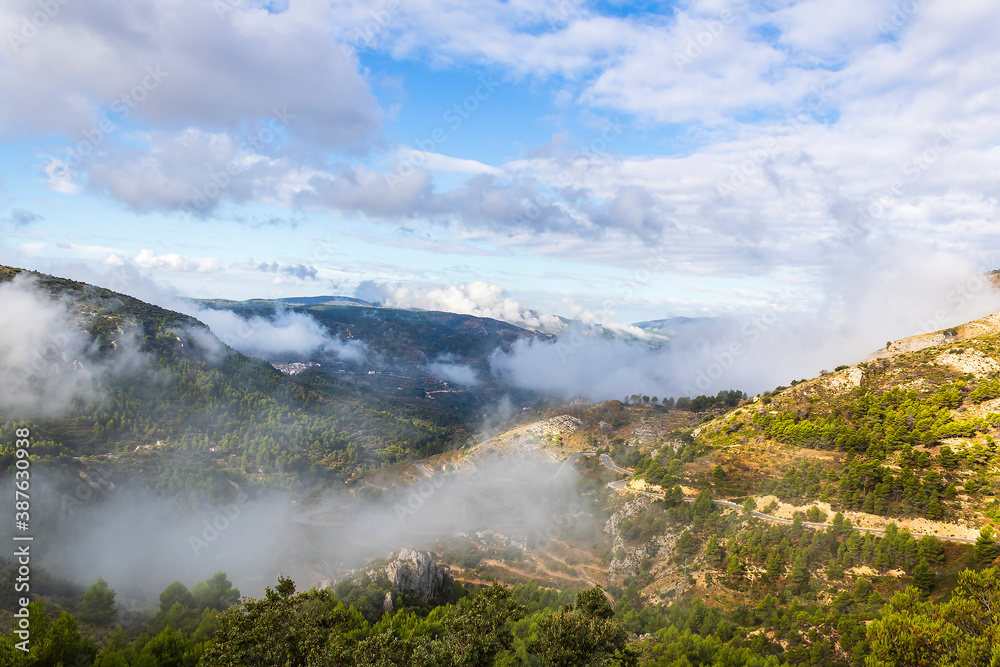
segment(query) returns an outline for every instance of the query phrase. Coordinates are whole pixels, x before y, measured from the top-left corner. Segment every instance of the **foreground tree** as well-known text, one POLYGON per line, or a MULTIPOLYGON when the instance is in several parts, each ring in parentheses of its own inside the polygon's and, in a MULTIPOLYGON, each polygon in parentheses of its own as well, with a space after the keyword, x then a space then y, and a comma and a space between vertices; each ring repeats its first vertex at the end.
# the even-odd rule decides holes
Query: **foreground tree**
POLYGON ((82 600, 76 609, 78 618, 85 622, 102 626, 110 625, 118 611, 114 608, 115 591, 109 588, 107 583, 103 578, 99 578, 83 596, 82 600))
POLYGON ((540 623, 538 635, 527 643, 529 651, 537 656, 546 667, 565 667, 594 666, 612 664, 626 666, 638 665, 637 655, 628 645, 628 632, 613 618, 614 610, 599 586, 578 593, 574 609, 568 605, 540 623))
POLYGON ((20 640, 14 633, 9 636, 0 635, 0 665, 15 667, 43 665, 91 665, 97 652, 96 646, 79 632, 74 617, 63 611, 54 622, 49 618, 44 601, 39 600, 28 604, 29 623, 31 635, 27 654, 16 646, 20 640))
POLYGON ((978 665, 1000 667, 1000 578, 996 569, 992 568, 979 572, 967 570, 960 574, 958 585, 948 601, 939 604, 923 601, 919 590, 912 586, 895 595, 868 629, 871 651, 865 661, 866 667, 900 667, 914 665, 978 665))
POLYGON ((514 600, 509 589, 497 584, 453 605, 436 609, 428 619, 437 629, 431 634, 413 615, 402 612, 388 615, 371 627, 361 613, 337 600, 330 589, 296 593, 294 581, 280 576, 276 589, 267 588, 263 599, 245 598, 240 606, 230 608, 222 614, 214 641, 206 650, 200 664, 213 667, 255 665, 305 665, 379 667, 394 665, 450 667, 475 667, 492 665, 513 648, 513 624, 524 616, 524 607, 514 600))
POLYGON ((240 606, 232 607, 222 614, 215 639, 203 656, 202 664, 212 667, 235 667, 243 665, 303 665, 307 664, 346 665, 353 664, 351 653, 341 638, 355 630, 365 632, 367 625, 360 613, 337 602, 329 589, 296 594, 294 581, 280 576, 275 589, 268 587, 262 599, 245 598, 240 606))
POLYGON ((976 542, 975 549, 977 560, 980 565, 988 565, 996 558, 998 549, 994 536, 994 532, 992 526, 984 526, 981 530, 976 542))

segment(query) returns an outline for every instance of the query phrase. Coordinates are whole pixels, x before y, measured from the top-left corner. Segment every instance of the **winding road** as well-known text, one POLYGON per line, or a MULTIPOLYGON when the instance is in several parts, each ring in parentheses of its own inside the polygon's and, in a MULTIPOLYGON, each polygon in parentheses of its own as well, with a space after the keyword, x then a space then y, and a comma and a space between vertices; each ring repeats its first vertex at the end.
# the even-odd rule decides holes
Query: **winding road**
MULTIPOLYGON (((608 483, 609 487, 620 492, 630 492, 662 500, 663 494, 649 492, 633 489, 627 486, 629 480, 633 478, 632 472, 615 464, 609 455, 601 453, 600 458, 602 465, 620 474, 626 475, 628 479, 608 483)), ((916 539, 927 536, 932 536, 944 541, 972 544, 976 544, 976 539, 932 534, 910 533, 916 539)), ((792 524, 794 520, 784 519, 755 511, 750 515, 763 520, 784 524, 792 524)), ((742 511, 742 505, 727 500, 713 500, 713 504, 742 511)), ((852 526, 853 530, 865 533, 884 535, 885 530, 881 529, 852 526)), ((593 456, 597 452, 581 452, 566 459, 564 465, 571 465, 582 456, 593 456)), ((802 526, 818 529, 826 529, 833 525, 828 523, 802 522, 802 526)), ((683 501, 693 503, 696 499, 684 496, 683 501)))
MULTIPOLYGON (((607 454, 600 454, 599 459, 602 465, 611 470, 627 477, 627 479, 610 482, 607 486, 619 492, 628 492, 656 499, 662 499, 664 494, 637 490, 627 486, 629 481, 633 478, 633 472, 614 463, 613 459, 607 454)), ((596 456, 598 452, 590 451, 576 453, 564 459, 556 475, 560 475, 567 467, 571 467, 582 457, 596 456)), ((911 533, 914 538, 932 536, 944 541, 972 544, 976 543, 976 538, 966 538, 933 534, 911 533)), ((792 524, 793 520, 778 518, 755 510, 750 516, 767 521, 783 524, 792 524)), ((726 500, 713 500, 713 504, 741 511, 742 505, 726 500)), ((869 528, 852 526, 853 530, 864 533, 871 533, 884 536, 885 529, 869 528)), ((802 526, 817 529, 826 529, 833 525, 828 523, 808 522, 803 521, 802 526)), ((422 463, 416 463, 415 466, 424 476, 431 477, 435 474, 422 463)), ((689 497, 683 497, 684 502, 693 503, 696 499, 689 497)))

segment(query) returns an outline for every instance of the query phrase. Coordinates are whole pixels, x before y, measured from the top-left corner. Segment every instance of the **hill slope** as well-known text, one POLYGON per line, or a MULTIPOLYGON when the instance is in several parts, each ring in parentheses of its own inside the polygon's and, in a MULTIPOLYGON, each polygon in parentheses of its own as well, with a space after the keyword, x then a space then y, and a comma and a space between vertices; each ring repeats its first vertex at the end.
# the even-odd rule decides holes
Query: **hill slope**
MULTIPOLYGON (((14 462, 10 446, 14 418, 28 422, 36 440, 35 455, 53 457, 75 457, 115 454, 102 462, 127 469, 144 467, 127 463, 142 456, 159 464, 144 468, 151 482, 169 481, 176 466, 183 468, 181 487, 198 487, 198 470, 271 476, 294 483, 312 476, 349 478, 368 469, 416 454, 424 455, 443 449, 460 427, 439 414, 406 404, 388 404, 364 387, 311 371, 287 377, 262 360, 250 358, 222 344, 197 320, 114 292, 75 281, 2 267, 0 284, 26 313, 45 317, 47 332, 27 330, 14 342, 15 331, 7 330, 5 343, 29 347, 43 361, 6 370, 29 374, 24 389, 41 391, 34 405, 7 405, 1 430, 0 468, 5 469, 14 462), (46 411, 38 408, 60 385, 77 387, 60 411, 46 411)), ((224 493, 226 486, 217 476, 208 486, 224 493)))

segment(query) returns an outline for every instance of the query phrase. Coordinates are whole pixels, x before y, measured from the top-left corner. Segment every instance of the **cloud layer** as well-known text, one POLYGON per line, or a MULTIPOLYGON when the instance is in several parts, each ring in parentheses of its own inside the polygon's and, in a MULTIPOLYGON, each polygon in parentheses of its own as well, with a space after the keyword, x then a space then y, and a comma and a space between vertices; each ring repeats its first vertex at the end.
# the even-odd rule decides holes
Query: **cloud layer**
POLYGON ((230 311, 200 307, 192 303, 178 305, 185 312, 207 324, 220 340, 243 353, 275 361, 291 355, 302 356, 317 353, 327 354, 338 359, 358 363, 364 360, 368 346, 361 341, 355 340, 346 341, 332 334, 308 314, 291 311, 280 310, 270 317, 257 316, 246 318, 230 311))
POLYGON ((61 416, 71 411, 77 404, 98 400, 102 395, 102 382, 121 374, 145 371, 145 359, 136 340, 127 334, 120 336, 113 351, 102 354, 97 345, 82 328, 83 322, 66 300, 54 298, 28 278, 18 275, 11 281, 0 283, 0 368, 0 412, 6 419, 27 419, 61 416))
POLYGON ((651 344, 647 341, 600 335, 598 329, 577 327, 548 341, 518 341, 508 353, 497 351, 492 358, 492 371, 508 383, 568 399, 579 395, 596 401, 618 399, 637 393, 665 397, 713 395, 722 390, 737 389, 754 394, 846 364, 853 364, 885 345, 885 341, 941 330, 1000 310, 1000 292, 983 273, 983 266, 942 253, 925 253, 913 247, 899 250, 909 255, 905 258, 893 253, 871 259, 871 265, 847 265, 831 276, 825 303, 806 311, 809 300, 791 290, 770 295, 769 304, 740 314, 676 325, 668 345, 651 344))

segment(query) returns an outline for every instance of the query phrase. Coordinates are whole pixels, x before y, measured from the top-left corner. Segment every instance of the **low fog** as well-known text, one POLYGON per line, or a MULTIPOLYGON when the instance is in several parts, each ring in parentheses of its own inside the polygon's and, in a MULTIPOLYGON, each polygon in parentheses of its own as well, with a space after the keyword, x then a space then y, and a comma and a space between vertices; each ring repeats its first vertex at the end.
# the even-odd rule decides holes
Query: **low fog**
POLYGON ((368 349, 366 344, 357 340, 345 341, 334 335, 308 314, 280 309, 271 317, 255 316, 247 319, 230 311, 206 308, 192 301, 181 300, 172 305, 174 309, 194 317, 209 326, 218 338, 231 347, 245 354, 274 361, 290 355, 326 354, 341 360, 358 363, 364 360, 368 349))
MULTIPOLYGON (((196 300, 183 296, 174 289, 145 277, 135 267, 121 267, 110 273, 96 272, 83 265, 58 265, 47 270, 54 275, 64 276, 126 294, 146 302, 193 317, 207 325, 218 339, 241 353, 271 361, 279 361, 285 358, 322 354, 343 361, 358 363, 364 360, 368 352, 368 346, 361 341, 353 340, 346 341, 333 334, 308 314, 285 309, 279 306, 272 316, 243 317, 229 310, 210 308, 196 300)), ((206 348, 217 347, 212 341, 202 340, 206 348)), ((192 336, 204 338, 203 333, 195 332, 192 336)))
POLYGON ((259 594, 283 572, 305 588, 339 578, 370 559, 387 557, 403 547, 426 549, 459 531, 490 530, 526 538, 533 544, 554 537, 580 509, 574 469, 544 459, 495 460, 468 461, 459 471, 422 476, 410 485, 388 491, 376 500, 346 490, 329 492, 320 499, 303 505, 295 494, 267 491, 252 495, 234 488, 232 500, 181 513, 172 502, 125 487, 97 490, 101 480, 96 476, 83 480, 51 472, 35 478, 34 487, 41 504, 35 508, 35 547, 43 566, 86 585, 103 576, 118 593, 122 605, 151 603, 165 586, 177 579, 190 586, 222 569, 244 594, 259 594))
POLYGON ((431 363, 427 364, 426 368, 427 372, 439 379, 456 384, 472 387, 478 386, 479 380, 477 373, 471 366, 455 362, 453 358, 447 356, 438 359, 431 363))
POLYGON ((53 298, 46 290, 39 288, 31 276, 22 274, 0 286, 0 414, 9 419, 32 417, 57 417, 69 412, 78 402, 89 402, 100 398, 102 383, 113 378, 147 371, 147 361, 137 340, 127 331, 116 341, 115 349, 106 354, 101 354, 95 341, 82 329, 83 321, 68 298, 53 298))
MULTIPOLYGON (((295 494, 234 489, 228 502, 183 513, 169 501, 126 487, 96 486, 49 469, 50 479, 37 481, 39 504, 37 547, 43 564, 86 585, 103 576, 119 592, 124 605, 152 599, 172 580, 190 585, 223 569, 244 593, 259 593, 283 571, 307 587, 336 578, 374 558, 386 557, 403 547, 425 549, 458 532, 489 528, 535 540, 557 530, 578 499, 575 473, 547 460, 516 460, 479 460, 458 471, 417 478, 413 485, 381 491, 369 485, 330 491, 320 501, 303 504, 295 494)), ((823 288, 809 294, 795 288, 769 294, 765 308, 678 325, 666 345, 659 339, 608 337, 593 327, 574 329, 548 341, 519 342, 508 352, 494 352, 491 369, 507 383, 567 398, 583 395, 596 401, 640 393, 665 397, 714 393, 731 387, 754 393, 843 364, 855 363, 894 339, 939 330, 1000 310, 1000 299, 983 272, 990 265, 942 253, 915 253, 904 263, 897 253, 842 265, 823 279, 823 288)), ((52 299, 24 278, 0 285, 0 357, 0 411, 39 417, 61 413, 77 399, 90 397, 104 375, 142 368, 140 355, 125 342, 106 362, 95 362, 93 345, 80 331, 71 303, 52 299)), ((347 357, 365 354, 363 345, 339 341, 307 315, 281 311, 273 319, 249 319, 176 300, 165 304, 200 318, 224 341, 245 352, 268 356, 324 350, 347 357)), ((464 385, 477 381, 471 369, 440 358, 427 367, 435 375, 464 385)))
POLYGON ((892 340, 944 329, 1000 311, 1000 293, 985 274, 989 270, 1000 267, 1000 262, 981 257, 979 262, 946 253, 930 253, 908 248, 908 261, 899 259, 903 249, 886 249, 885 254, 831 268, 819 292, 805 293, 797 285, 768 295, 765 306, 738 314, 700 320, 676 328, 669 343, 601 336, 598 328, 581 326, 547 341, 518 341, 509 353, 495 352, 491 361, 493 371, 508 383, 568 399, 581 396, 597 401, 622 398, 636 393, 662 397, 719 393, 723 389, 740 389, 751 395, 846 364, 857 363, 892 340))

